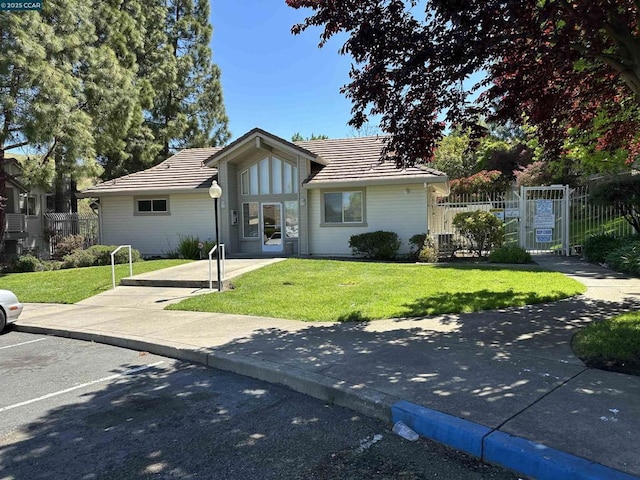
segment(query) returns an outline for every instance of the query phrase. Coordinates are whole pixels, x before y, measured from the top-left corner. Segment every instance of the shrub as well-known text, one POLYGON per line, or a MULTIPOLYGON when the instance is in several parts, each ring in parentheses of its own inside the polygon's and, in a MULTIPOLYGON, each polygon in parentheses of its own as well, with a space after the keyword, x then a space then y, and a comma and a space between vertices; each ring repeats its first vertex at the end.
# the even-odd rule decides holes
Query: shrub
MULTIPOLYGON (((119 247, 111 245, 95 245, 88 248, 86 251, 91 253, 94 258, 94 265, 100 266, 105 265, 111 265, 111 253, 119 247)), ((128 248, 123 248, 116 253, 114 259, 114 263, 119 264, 128 263, 129 259, 128 248)), ((132 248, 131 251, 132 262, 137 262, 141 260, 141 255, 139 251, 132 248)))
POLYGON ((625 239, 621 237, 616 237, 609 234, 598 234, 586 238, 583 244, 583 255, 586 260, 593 263, 603 263, 606 256, 624 245, 625 239))
POLYGON ((409 242, 410 250, 409 254, 409 258, 414 259, 418 259, 420 252, 424 246, 425 242, 427 238, 427 233, 422 233, 420 234, 416 234, 409 238, 409 242))
POLYGON ((489 261, 495 263, 510 263, 519 264, 530 263, 532 260, 531 256, 526 250, 519 246, 503 246, 493 250, 489 256, 489 261))
POLYGON ((16 258, 11 264, 11 271, 17 273, 32 272, 43 271, 46 269, 43 263, 36 257, 32 255, 28 254, 16 258))
POLYGON ((381 231, 376 231, 350 236, 349 245, 354 255, 362 255, 366 258, 381 260, 390 260, 394 259, 401 245, 400 241, 397 234, 393 232, 381 231))
POLYGON ((640 238, 611 252, 606 256, 605 261, 608 266, 614 270, 634 276, 640 277, 640 238))
POLYGON ((85 239, 84 235, 71 235, 61 239, 55 246, 55 250, 52 257, 57 260, 62 260, 66 256, 74 252, 83 248, 85 239))
POLYGON ((504 238, 503 223, 494 215, 485 211, 478 210, 471 212, 464 212, 456 214, 453 220, 453 225, 459 232, 463 236, 469 240, 474 250, 480 258, 483 251, 488 251, 502 244, 504 238))
POLYGON ((65 269, 85 267, 93 266, 95 261, 95 257, 91 251, 85 250, 77 250, 72 253, 67 255, 63 258, 63 262, 61 268, 65 269))
POLYGON ((624 217, 627 222, 631 224, 637 234, 640 234, 640 175, 633 175, 629 174, 615 177, 599 183, 592 189, 588 199, 595 205, 609 206, 613 207, 617 213, 624 217))
MULTIPOLYGON (((85 250, 78 250, 64 257, 61 268, 76 268, 92 266, 102 266, 111 264, 111 254, 118 246, 100 245, 95 245, 85 250)), ((128 249, 121 249, 116 254, 113 261, 117 264, 129 263, 128 249)), ((136 249, 132 249, 132 262, 137 262, 141 260, 140 252, 136 249)))
POLYGON ((177 251, 182 258, 195 260, 205 258, 210 250, 214 246, 214 242, 208 241, 201 241, 198 237, 190 236, 181 237, 177 251), (203 245, 202 251, 198 247, 201 242, 203 245))

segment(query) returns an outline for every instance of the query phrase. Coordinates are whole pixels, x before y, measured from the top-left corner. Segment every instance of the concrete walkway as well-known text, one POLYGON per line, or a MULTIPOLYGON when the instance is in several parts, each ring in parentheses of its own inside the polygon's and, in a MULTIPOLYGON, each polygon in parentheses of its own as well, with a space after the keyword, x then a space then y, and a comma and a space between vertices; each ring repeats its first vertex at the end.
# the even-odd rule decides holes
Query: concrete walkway
MULTIPOLYGON (((166 304, 203 290, 121 287, 73 305, 27 304, 16 329, 107 343, 193 361, 273 382, 387 421, 403 420, 421 434, 534 478, 640 478, 640 377, 588 369, 573 354, 569 342, 577 329, 593 321, 640 308, 640 279, 631 279, 573 258, 539 257, 535 260, 547 269, 560 271, 589 286, 586 295, 554 303, 479 313, 357 323, 306 323, 283 319, 161 310, 166 304)), ((171 279, 172 268, 161 273, 171 279)))

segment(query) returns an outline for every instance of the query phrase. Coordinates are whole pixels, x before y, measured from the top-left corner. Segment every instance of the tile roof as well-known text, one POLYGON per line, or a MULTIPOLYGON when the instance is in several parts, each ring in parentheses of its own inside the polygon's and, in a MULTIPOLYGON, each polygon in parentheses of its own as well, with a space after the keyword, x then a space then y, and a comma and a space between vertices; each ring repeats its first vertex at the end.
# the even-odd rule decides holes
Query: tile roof
POLYGON ((359 137, 357 138, 318 140, 295 142, 300 146, 315 153, 328 162, 326 166, 304 181, 309 185, 316 185, 330 183, 344 183, 405 180, 426 181, 435 177, 447 177, 444 173, 428 167, 420 166, 398 169, 393 161, 380 162, 381 151, 384 146, 384 139, 377 137, 359 137))
POLYGON ((83 191, 81 196, 85 197, 98 196, 111 193, 132 193, 146 191, 185 190, 192 190, 198 188, 208 188, 217 174, 217 169, 204 166, 205 161, 217 153, 222 147, 213 147, 209 148, 198 148, 182 150, 161 163, 146 170, 138 172, 100 183, 83 191))
POLYGON ((317 167, 312 169, 313 174, 303 182, 310 186, 319 186, 331 184, 367 182, 422 182, 436 179, 445 180, 446 174, 431 168, 418 166, 398 170, 392 161, 380 162, 380 154, 385 142, 382 138, 372 137, 302 141, 292 143, 259 129, 254 129, 225 147, 199 148, 182 150, 160 164, 149 169, 100 183, 83 191, 80 196, 85 197, 94 197, 106 194, 138 193, 166 191, 192 191, 199 188, 208 188, 217 174, 217 169, 204 166, 231 148, 239 144, 255 133, 269 137, 316 159, 317 167))

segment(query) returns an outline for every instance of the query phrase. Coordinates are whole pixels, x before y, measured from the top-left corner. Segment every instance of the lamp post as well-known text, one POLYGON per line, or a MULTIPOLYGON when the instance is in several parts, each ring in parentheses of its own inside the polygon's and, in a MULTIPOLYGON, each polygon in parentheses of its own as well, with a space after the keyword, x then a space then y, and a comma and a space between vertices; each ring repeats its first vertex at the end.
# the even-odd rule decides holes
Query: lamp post
POLYGON ((218 184, 216 180, 213 180, 209 192, 210 197, 214 200, 215 228, 216 240, 216 251, 217 273, 217 279, 218 291, 221 292, 222 290, 221 274, 220 261, 220 243, 219 239, 218 216, 218 201, 222 194, 222 188, 218 184))

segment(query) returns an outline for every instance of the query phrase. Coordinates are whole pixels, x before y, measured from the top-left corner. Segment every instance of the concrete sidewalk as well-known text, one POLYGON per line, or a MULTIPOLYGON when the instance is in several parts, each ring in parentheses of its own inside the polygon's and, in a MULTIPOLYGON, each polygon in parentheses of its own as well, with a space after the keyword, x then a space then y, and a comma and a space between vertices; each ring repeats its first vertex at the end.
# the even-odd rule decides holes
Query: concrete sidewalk
POLYGON ((17 326, 18 330, 59 335, 107 343, 193 361, 291 387, 296 390, 388 421, 401 419, 423 435, 535 478, 640 478, 640 452, 637 438, 640 433, 640 377, 588 369, 571 352, 570 342, 575 330, 592 321, 640 308, 640 279, 630 279, 573 258, 537 257, 537 262, 547 269, 558 270, 588 285, 587 294, 555 303, 478 313, 357 323, 306 323, 282 319, 160 310, 164 305, 201 291, 182 289, 143 289, 123 286, 74 305, 28 304, 17 326))

